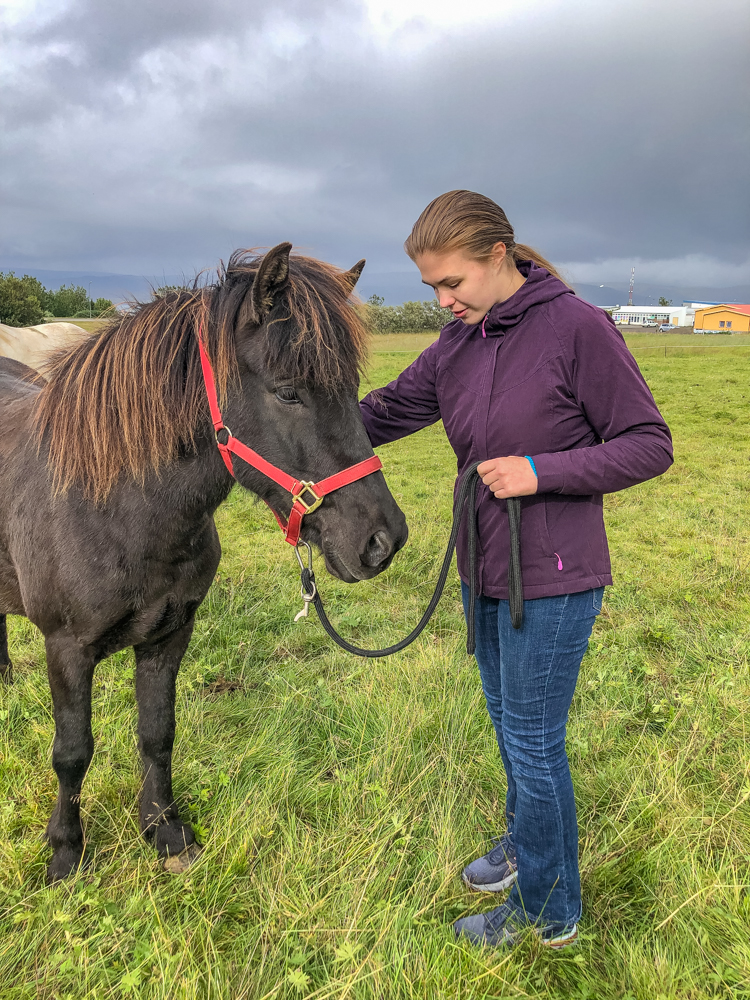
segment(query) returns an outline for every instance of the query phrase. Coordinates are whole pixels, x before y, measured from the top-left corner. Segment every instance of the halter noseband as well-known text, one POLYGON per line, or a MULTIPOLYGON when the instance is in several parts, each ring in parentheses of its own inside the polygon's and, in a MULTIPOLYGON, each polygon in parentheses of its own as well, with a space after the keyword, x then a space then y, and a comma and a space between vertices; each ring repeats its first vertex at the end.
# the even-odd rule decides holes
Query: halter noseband
POLYGON ((217 444, 223 460, 230 474, 236 479, 232 462, 232 454, 237 456, 275 482, 290 493, 293 501, 288 521, 271 508, 287 542, 294 546, 298 544, 303 516, 318 509, 327 494, 376 472, 382 468, 382 461, 375 455, 317 483, 296 479, 270 463, 233 436, 230 430, 224 423, 218 400, 213 372, 203 341, 202 328, 198 335, 201 366, 217 444), (221 434, 227 435, 223 442, 220 438, 221 434))

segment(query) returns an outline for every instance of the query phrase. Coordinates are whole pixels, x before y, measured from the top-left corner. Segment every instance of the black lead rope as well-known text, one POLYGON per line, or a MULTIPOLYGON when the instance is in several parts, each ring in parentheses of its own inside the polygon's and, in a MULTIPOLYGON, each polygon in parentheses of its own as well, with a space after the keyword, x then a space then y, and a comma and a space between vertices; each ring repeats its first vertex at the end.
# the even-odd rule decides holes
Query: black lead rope
MULTIPOLYGON (((324 630, 340 647, 355 655, 372 658, 389 656, 404 649, 417 639, 430 620, 441 598, 447 578, 456 544, 465 506, 468 510, 469 599, 467 619, 467 654, 473 655, 475 648, 475 610, 477 575, 476 568, 477 548, 476 493, 479 478, 477 468, 479 463, 475 462, 463 473, 453 508, 453 522, 447 548, 434 593, 426 610, 416 627, 405 638, 390 646, 376 650, 367 650, 351 644, 338 633, 328 618, 315 583, 315 577, 311 566, 304 566, 300 559, 301 571, 302 595, 306 605, 311 602, 314 606, 324 630)), ((507 498, 510 535, 509 569, 508 574, 510 615, 513 628, 520 629, 523 618, 523 596, 520 551, 521 506, 519 497, 507 498)))

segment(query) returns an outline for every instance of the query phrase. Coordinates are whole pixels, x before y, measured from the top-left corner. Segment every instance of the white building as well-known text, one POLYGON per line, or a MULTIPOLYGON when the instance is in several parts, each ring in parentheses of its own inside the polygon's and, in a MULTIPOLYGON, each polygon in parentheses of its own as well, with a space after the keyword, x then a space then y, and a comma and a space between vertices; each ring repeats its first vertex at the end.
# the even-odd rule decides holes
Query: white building
POLYGON ((682 306, 617 306, 612 312, 612 318, 617 325, 657 326, 664 324, 670 324, 676 327, 692 327, 694 323, 696 310, 704 307, 709 303, 689 302, 683 302, 682 306))

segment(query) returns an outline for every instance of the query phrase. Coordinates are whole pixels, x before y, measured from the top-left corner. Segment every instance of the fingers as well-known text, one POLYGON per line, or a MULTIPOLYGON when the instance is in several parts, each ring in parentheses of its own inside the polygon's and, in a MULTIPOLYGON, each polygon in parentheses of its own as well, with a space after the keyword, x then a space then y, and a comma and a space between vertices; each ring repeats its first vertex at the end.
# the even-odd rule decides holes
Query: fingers
POLYGON ((477 470, 483 482, 493 493, 502 490, 506 485, 507 471, 503 467, 505 459, 497 459, 489 460, 480 464, 477 470))
POLYGON ((483 462, 478 467, 478 472, 483 482, 498 499, 506 499, 510 497, 532 495, 536 493, 538 483, 537 478, 527 459, 514 456, 493 459, 483 462))

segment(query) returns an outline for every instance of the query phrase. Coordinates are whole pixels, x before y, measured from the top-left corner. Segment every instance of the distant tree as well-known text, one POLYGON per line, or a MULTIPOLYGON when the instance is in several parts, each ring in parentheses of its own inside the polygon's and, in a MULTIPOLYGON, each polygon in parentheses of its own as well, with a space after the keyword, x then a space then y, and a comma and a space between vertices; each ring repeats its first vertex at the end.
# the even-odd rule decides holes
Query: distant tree
POLYGON ((106 315, 113 315, 116 311, 112 301, 104 297, 100 297, 92 302, 92 314, 97 317, 102 317, 106 315))
POLYGON ((57 291, 49 293, 49 311, 56 317, 75 317, 78 313, 88 312, 88 306, 89 298, 86 288, 82 286, 76 286, 72 285, 62 285, 57 291))
POLYGON ((672 305, 672 300, 668 300, 664 297, 660 297, 658 301, 659 306, 664 307, 668 307, 672 305))
POLYGON ((154 289, 152 293, 153 298, 162 298, 174 293, 179 292, 183 290, 183 286, 173 285, 163 285, 154 289))
POLYGON ((367 304, 377 307, 382 307, 384 304, 384 298, 376 294, 372 294, 367 300, 367 304))
POLYGON ((0 322, 13 326, 20 327, 35 325, 42 321, 45 310, 45 301, 46 291, 38 280, 28 275, 18 278, 12 270, 6 274, 0 271, 0 322))

